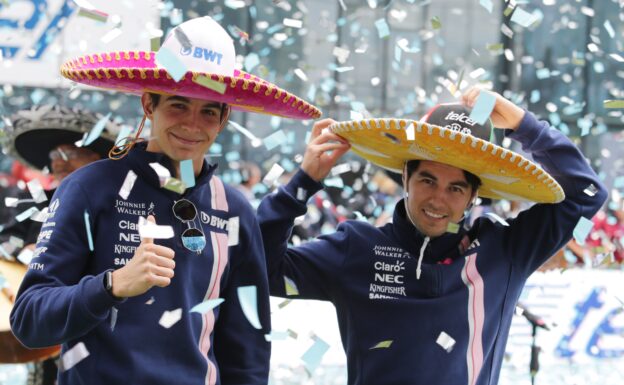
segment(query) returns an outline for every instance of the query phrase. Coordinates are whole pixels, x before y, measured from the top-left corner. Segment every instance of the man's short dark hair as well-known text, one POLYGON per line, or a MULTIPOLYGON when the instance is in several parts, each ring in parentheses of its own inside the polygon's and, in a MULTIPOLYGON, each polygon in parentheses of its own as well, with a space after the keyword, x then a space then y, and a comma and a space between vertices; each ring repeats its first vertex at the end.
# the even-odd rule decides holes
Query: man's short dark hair
MULTIPOLYGON (((466 179, 466 180, 472 189, 472 193, 478 190, 482 183, 479 177, 465 170, 462 170, 466 179)), ((418 168, 420 164, 420 160, 411 160, 407 162, 407 181, 411 176, 418 168)))

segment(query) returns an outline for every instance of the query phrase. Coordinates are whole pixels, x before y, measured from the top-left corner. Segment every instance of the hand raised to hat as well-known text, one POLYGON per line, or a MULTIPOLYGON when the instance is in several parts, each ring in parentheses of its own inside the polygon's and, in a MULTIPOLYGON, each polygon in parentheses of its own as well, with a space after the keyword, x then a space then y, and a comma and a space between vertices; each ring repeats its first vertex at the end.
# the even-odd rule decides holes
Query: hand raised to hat
MULTIPOLYGON (((175 252, 170 248, 163 246, 154 244, 153 239, 144 237, 132 258, 125 266, 113 272, 112 293, 115 297, 122 298, 137 296, 146 292, 154 286, 165 287, 169 285, 174 275, 174 270, 175 266, 174 257, 175 252)), ((151 214, 146 220, 155 223, 155 218, 151 214)))
POLYGON ((340 157, 349 150, 350 146, 348 142, 344 139, 328 130, 322 131, 327 127, 336 122, 331 119, 324 119, 315 123, 313 127, 310 139, 305 151, 302 163, 301 168, 306 174, 316 181, 319 182, 327 176, 340 157))
POLYGON ((495 104, 492 112, 490 118, 495 128, 508 129, 516 130, 517 129, 525 114, 525 110, 519 107, 498 93, 486 90, 480 87, 475 86, 471 87, 462 94, 462 103, 468 107, 473 108, 480 93, 483 92, 493 95, 495 98, 495 104))

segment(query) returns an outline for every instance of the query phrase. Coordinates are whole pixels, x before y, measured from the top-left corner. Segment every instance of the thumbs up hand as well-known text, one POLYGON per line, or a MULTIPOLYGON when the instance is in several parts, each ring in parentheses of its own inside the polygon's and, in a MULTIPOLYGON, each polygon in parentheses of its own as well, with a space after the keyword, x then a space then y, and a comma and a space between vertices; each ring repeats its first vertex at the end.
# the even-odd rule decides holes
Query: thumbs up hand
MULTIPOLYGON (((155 244, 153 238, 143 238, 139 246, 136 250, 132 258, 125 266, 113 272, 112 277, 112 292, 115 297, 123 298, 137 296, 146 292, 154 286, 165 287, 169 285, 174 275, 175 264, 174 259, 175 252, 170 248, 155 244)), ((155 224, 155 218, 151 214, 146 220, 155 224)))

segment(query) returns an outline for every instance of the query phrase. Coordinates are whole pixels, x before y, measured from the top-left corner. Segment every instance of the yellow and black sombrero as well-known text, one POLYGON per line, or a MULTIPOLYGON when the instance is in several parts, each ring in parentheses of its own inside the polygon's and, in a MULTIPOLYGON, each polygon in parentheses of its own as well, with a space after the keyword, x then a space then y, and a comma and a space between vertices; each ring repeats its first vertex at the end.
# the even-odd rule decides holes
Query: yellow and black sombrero
POLYGON ((415 159, 436 161, 468 171, 481 178, 482 184, 479 190, 479 196, 496 199, 531 201, 541 203, 556 203, 562 201, 565 196, 563 190, 556 180, 537 164, 516 153, 490 142, 492 127, 491 122, 481 125, 469 118, 470 110, 461 104, 442 104, 435 107, 420 121, 390 118, 340 122, 329 127, 331 131, 347 140, 354 152, 373 163, 390 171, 401 173, 406 162, 415 159))

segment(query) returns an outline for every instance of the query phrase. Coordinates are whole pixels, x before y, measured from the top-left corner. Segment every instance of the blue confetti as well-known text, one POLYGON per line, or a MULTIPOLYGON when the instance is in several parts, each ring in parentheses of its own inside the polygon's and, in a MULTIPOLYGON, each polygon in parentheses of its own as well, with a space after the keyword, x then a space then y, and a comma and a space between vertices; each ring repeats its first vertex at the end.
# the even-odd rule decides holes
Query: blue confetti
POLYGON ((162 65, 170 76, 177 82, 178 82, 183 78, 187 71, 185 64, 178 59, 172 52, 165 47, 161 47, 157 53, 155 58, 158 64, 162 65))
POLYGON ((194 306, 190 311, 190 312, 194 312, 202 314, 204 314, 220 305, 220 304, 224 302, 224 299, 220 298, 215 298, 217 299, 210 299, 200 303, 194 306))
POLYGON ((582 216, 579 221, 575 227, 573 231, 573 236, 576 241, 579 245, 584 245, 586 239, 594 225, 592 221, 582 216))
POLYGON ((263 142, 265 146, 269 151, 276 147, 285 143, 286 143, 287 139, 287 138, 283 130, 279 130, 263 139, 263 142))
POLYGON ((90 227, 89 216, 88 212, 85 209, 84 214, 84 218, 86 229, 89 247, 90 251, 94 251, 94 249, 92 235, 90 227))
POLYGON ((237 288, 238 298, 243 312, 246 317, 253 327, 257 329, 261 329, 261 326, 257 310, 257 291, 256 286, 250 285, 252 286, 242 286, 237 288))
POLYGON ((382 18, 375 21, 375 25, 377 29, 379 38, 383 39, 389 37, 390 33, 389 27, 385 19, 382 18))
POLYGON ((314 372, 319 365, 321 361, 324 354, 328 351, 330 346, 326 342, 321 339, 317 337, 313 345, 305 352, 301 358, 303 361, 306 369, 310 375, 314 372))
POLYGON ((482 125, 487 121, 493 110, 496 102, 496 97, 492 94, 488 92, 481 91, 472 110, 469 118, 482 125))
POLYGON ((82 147, 88 146, 101 136, 101 134, 105 128, 107 123, 111 116, 111 113, 109 113, 100 119, 93 127, 88 134, 86 138, 82 143, 82 147))
POLYGON ((191 159, 187 159, 180 162, 180 168, 181 178, 187 188, 191 188, 191 187, 195 186, 195 178, 193 166, 193 162, 191 159))

